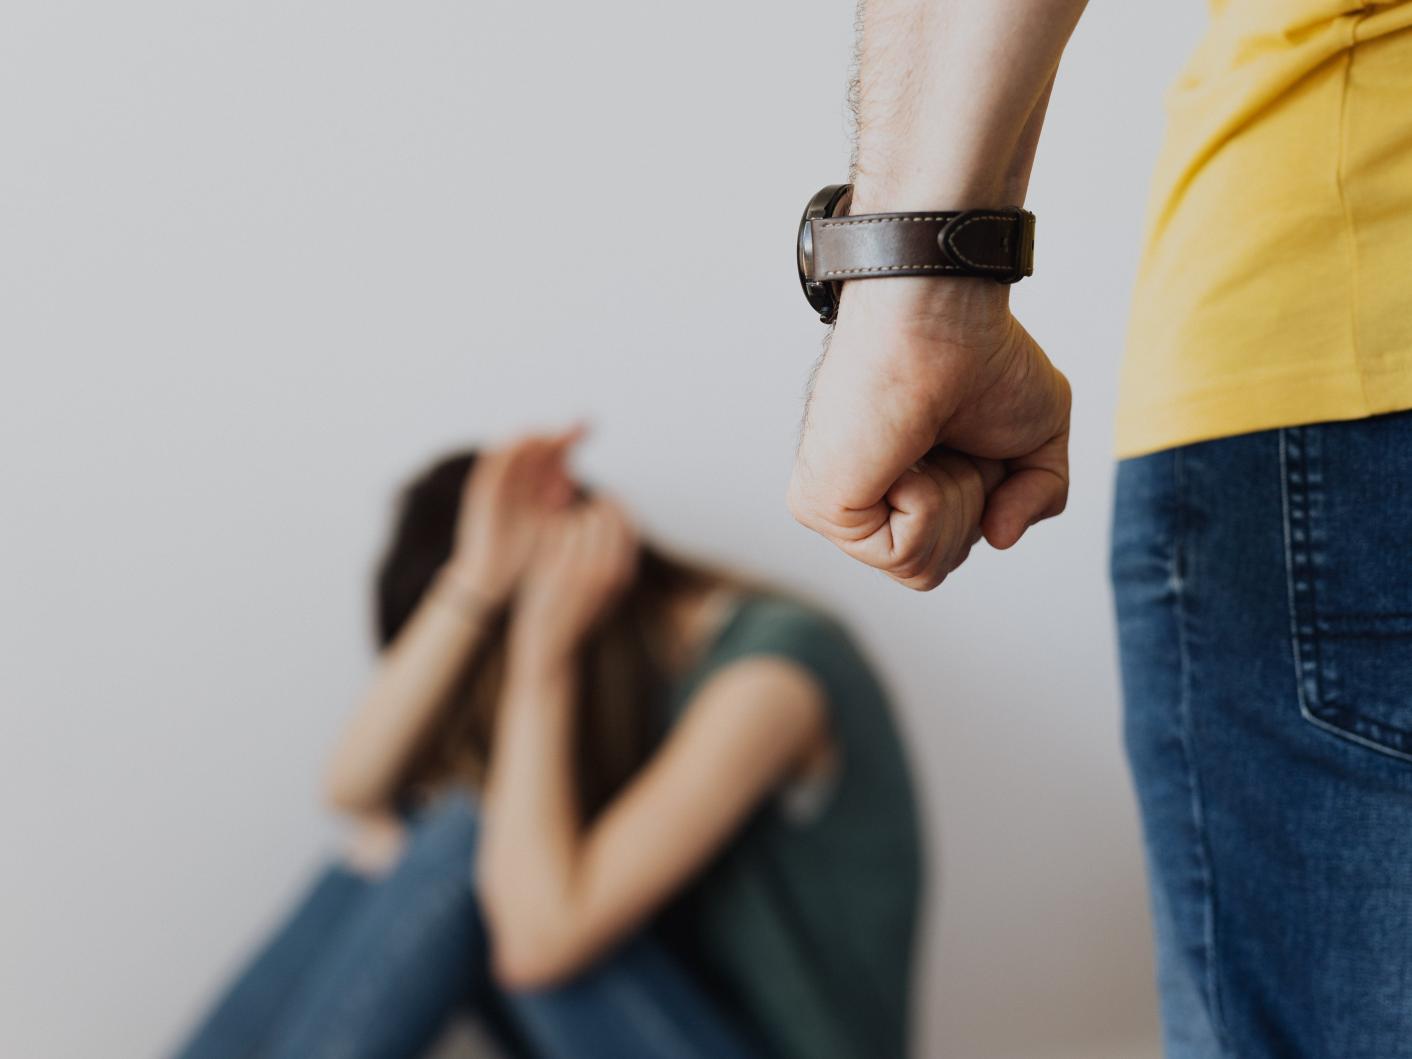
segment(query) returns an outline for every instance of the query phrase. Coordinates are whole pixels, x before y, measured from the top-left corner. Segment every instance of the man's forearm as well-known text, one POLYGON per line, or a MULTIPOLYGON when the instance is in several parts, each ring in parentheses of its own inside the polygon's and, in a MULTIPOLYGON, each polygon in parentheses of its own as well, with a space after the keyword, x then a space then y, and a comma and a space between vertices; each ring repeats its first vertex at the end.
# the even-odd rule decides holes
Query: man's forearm
MULTIPOLYGON (((845 552, 915 589, 931 590, 961 562, 978 535, 1002 550, 1015 544, 1031 524, 1062 511, 1068 492, 1069 384, 1009 311, 1008 285, 981 278, 902 274, 844 281, 835 326, 813 383, 789 492, 789 505, 798 520, 838 544, 845 552), (993 482, 997 462, 1005 478, 993 482)), ((852 94, 857 120, 850 214, 991 208, 1023 204, 1039 132, 1060 57, 1084 6, 1084 0, 862 0, 857 81, 852 94)))
POLYGON ((862 0, 857 77, 851 93, 857 122, 857 138, 850 179, 855 185, 851 213, 998 206, 1023 202, 1041 124, 1060 57, 1087 0, 862 0))

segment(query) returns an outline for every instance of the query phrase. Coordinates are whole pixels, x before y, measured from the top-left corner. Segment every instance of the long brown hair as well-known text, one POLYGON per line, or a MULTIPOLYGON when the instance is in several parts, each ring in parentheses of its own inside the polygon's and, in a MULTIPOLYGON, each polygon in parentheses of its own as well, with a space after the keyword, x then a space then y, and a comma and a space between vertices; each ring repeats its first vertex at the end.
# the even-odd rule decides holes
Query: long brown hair
MULTIPOLYGON (((666 609, 680 594, 738 581, 728 574, 670 556, 651 544, 642 544, 635 581, 599 623, 582 652, 581 700, 577 713, 576 779, 581 811, 591 818, 645 761, 659 737, 668 678, 664 661, 668 656, 666 609)), ((376 578, 376 631, 381 648, 391 644, 420 603, 452 552, 464 485, 475 464, 476 454, 472 449, 441 458, 402 491, 391 539, 381 559, 376 578)), ((463 672, 458 688, 409 765, 401 785, 404 798, 452 778, 477 787, 483 782, 493 740, 505 667, 507 617, 499 616, 463 672)))

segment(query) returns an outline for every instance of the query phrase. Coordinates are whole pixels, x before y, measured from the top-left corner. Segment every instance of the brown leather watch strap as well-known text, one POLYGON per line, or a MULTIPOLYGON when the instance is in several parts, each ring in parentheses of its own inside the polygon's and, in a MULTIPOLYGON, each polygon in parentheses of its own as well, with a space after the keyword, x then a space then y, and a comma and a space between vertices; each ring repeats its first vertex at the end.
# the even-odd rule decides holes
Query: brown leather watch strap
POLYGON ((1034 214, 1017 207, 995 209, 870 214, 858 216, 816 217, 809 221, 812 229, 812 280, 825 283, 868 277, 919 275, 950 275, 988 277, 1008 284, 1033 273, 1034 214))

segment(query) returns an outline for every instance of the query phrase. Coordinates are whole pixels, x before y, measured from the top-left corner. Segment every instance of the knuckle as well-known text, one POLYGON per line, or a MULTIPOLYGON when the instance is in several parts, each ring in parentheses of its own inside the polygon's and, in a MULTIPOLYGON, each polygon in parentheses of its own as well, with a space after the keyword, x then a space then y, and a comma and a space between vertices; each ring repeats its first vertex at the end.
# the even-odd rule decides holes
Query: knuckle
POLYGON ((893 579, 904 587, 917 592, 929 592, 939 586, 945 579, 946 575, 937 571, 931 571, 926 573, 907 577, 894 576, 893 579))
POLYGON ((929 483, 929 487, 919 494, 915 508, 918 517, 930 528, 934 530, 941 522, 945 513, 952 505, 952 498, 948 493, 948 489, 935 483, 929 483))
POLYGON ((908 580, 924 576, 930 565, 933 547, 923 547, 919 545, 909 549, 904 553, 896 555, 888 568, 889 574, 900 579, 908 580))
POLYGON ((973 461, 967 460, 962 476, 962 491, 964 495, 972 504, 983 503, 986 495, 986 478, 980 466, 973 461))
POLYGON ((904 476, 900 483, 902 487, 894 496, 897 506, 905 505, 909 518, 928 527, 938 523, 949 504, 947 476, 915 471, 904 476))

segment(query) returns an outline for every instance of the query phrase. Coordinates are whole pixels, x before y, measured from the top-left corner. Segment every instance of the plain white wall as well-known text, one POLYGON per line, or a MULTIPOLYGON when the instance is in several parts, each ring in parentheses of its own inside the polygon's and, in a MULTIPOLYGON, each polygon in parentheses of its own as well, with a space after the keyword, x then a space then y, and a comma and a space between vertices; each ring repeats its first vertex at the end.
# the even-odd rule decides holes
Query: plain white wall
POLYGON ((791 252, 798 215, 809 193, 846 175, 846 81, 854 14, 845 0, 698 4, 247 2, 42 2, 0 11, 0 505, 0 849, 0 1054, 46 1057, 159 1055, 306 874, 334 833, 316 786, 327 745, 369 672, 366 580, 396 481, 441 447, 584 413, 598 425, 582 469, 626 497, 660 537, 811 589, 843 610, 896 685, 941 854, 918 997, 919 1053, 980 1059, 1155 1056, 1155 1017, 1139 843, 1121 750, 1105 564, 1113 381, 1163 90, 1199 28, 1200 6, 1095 2, 1071 46, 1054 99, 1029 202, 1039 215, 1038 275, 1016 289, 1017 311, 1075 383, 1074 491, 1069 512, 1006 556, 982 551, 937 594, 913 596, 850 562, 791 523, 782 502, 804 382, 824 333, 799 296, 791 252))

